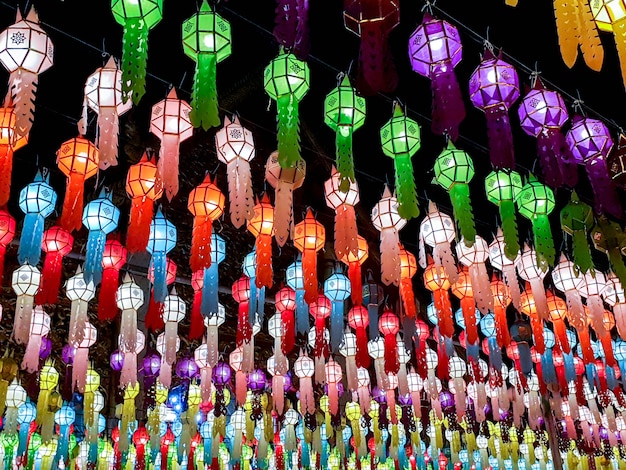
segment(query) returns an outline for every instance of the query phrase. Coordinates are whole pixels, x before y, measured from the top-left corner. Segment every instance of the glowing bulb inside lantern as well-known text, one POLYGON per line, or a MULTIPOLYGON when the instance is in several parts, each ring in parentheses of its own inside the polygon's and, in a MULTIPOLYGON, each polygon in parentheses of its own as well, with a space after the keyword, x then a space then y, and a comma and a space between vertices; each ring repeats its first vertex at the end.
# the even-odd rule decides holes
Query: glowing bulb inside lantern
POLYGON ((434 39, 436 40, 432 40, 429 42, 429 46, 431 50, 432 51, 438 51, 442 49, 444 41, 441 39, 434 39))
POLYGON ((165 129, 164 133, 178 134, 179 130, 178 125, 179 119, 175 116, 171 116, 166 118, 165 123, 165 129))
POLYGON ((215 47, 214 35, 212 34, 208 34, 204 35, 203 43, 208 49, 213 50, 215 47))
POLYGON ((496 71, 492 69, 487 74, 487 79, 489 83, 497 83, 497 76, 496 71))

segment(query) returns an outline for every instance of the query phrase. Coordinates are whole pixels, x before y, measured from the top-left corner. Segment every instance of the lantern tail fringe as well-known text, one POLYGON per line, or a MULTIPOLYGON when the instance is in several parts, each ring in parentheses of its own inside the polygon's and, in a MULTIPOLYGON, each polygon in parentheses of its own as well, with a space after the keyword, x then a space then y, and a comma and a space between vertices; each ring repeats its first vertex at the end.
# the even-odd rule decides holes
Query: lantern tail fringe
POLYGON ((585 230, 575 230, 572 235, 572 246, 574 269, 584 274, 591 270, 594 271, 594 265, 589 245, 587 241, 587 234, 585 230))
POLYGON ((119 274, 118 270, 112 268, 108 268, 103 270, 102 282, 100 288, 98 303, 98 319, 102 322, 113 320, 116 316, 118 311, 116 299, 116 293, 118 286, 119 278, 119 274))
POLYGON ((545 273, 554 263, 556 254, 555 251, 549 219, 547 215, 541 215, 533 218, 532 222, 536 255, 537 266, 545 273))
POLYGON ((122 99, 125 104, 130 97, 135 105, 139 103, 142 97, 145 93, 145 87, 147 63, 147 56, 148 36, 149 30, 144 19, 140 18, 133 18, 125 20, 123 35, 123 46, 121 67, 122 71, 122 99))
POLYGON ((58 224, 70 233, 73 231, 78 230, 82 227, 82 220, 84 200, 84 184, 85 182, 84 175, 71 172, 68 178, 68 183, 66 189, 62 211, 58 224))
POLYGON ((36 213, 29 213, 25 215, 18 251, 18 261, 21 265, 27 263, 31 265, 37 265, 40 260, 45 221, 43 217, 36 213))
POLYGON ((89 366, 88 355, 89 350, 86 348, 76 347, 72 369, 72 388, 80 393, 84 393, 86 382, 87 371, 89 366))
POLYGON ((293 93, 288 93, 277 97, 278 142, 278 159, 281 168, 294 168, 300 157, 299 114, 298 110, 299 104, 293 93))
POLYGON ((119 126, 119 121, 116 108, 111 106, 100 106, 98 112, 97 127, 98 125, 98 136, 97 145, 99 152, 99 169, 104 170, 111 166, 117 166, 118 162, 118 148, 119 126))
POLYGON ((178 336, 178 323, 174 321, 166 321, 165 324, 165 331, 164 329, 165 337, 165 350, 163 356, 163 361, 171 365, 176 361, 177 344, 178 336))
POLYGON ((197 216, 194 219, 192 234, 192 239, 190 261, 190 265, 192 272, 202 270, 211 267, 211 246, 212 222, 209 217, 197 216))
POLYGON ((433 296, 436 310, 439 316, 439 332, 444 336, 451 338, 454 333, 454 326, 452 310, 448 293, 442 289, 438 289, 433 292, 433 296))
POLYGON ((39 363, 40 357, 39 355, 41 347, 42 340, 42 336, 36 335, 31 334, 28 341, 21 366, 22 370, 27 370, 29 373, 33 373, 39 370, 39 363))
POLYGON ((616 248, 616 249, 609 250, 608 254, 611 268, 618 278, 622 286, 626 285, 626 266, 623 260, 620 250, 616 248))
POLYGON ((68 343, 76 346, 77 345, 83 342, 84 338, 86 322, 88 321, 87 312, 86 310, 87 306, 85 302, 78 300, 79 301, 72 301, 71 308, 68 343))
POLYGON ((309 305, 317 301, 318 295, 317 264, 317 251, 310 249, 303 250, 302 259, 303 281, 305 293, 305 301, 309 305))
POLYGON ((295 345, 295 312, 292 310, 286 310, 281 313, 281 318, 283 325, 283 335, 281 345, 282 351, 284 355, 288 355, 293 349, 295 345))
POLYGON ((448 277, 451 284, 457 283, 458 277, 458 269, 449 244, 447 243, 437 243, 433 249, 433 259, 436 265, 443 267, 448 277))
POLYGON ((577 329, 578 337, 580 343, 583 359, 586 364, 593 364, 595 360, 590 338, 589 334, 589 330, 587 326, 582 327, 584 328, 577 329))
POLYGON ((155 251, 152 256, 153 288, 153 294, 155 302, 159 303, 163 303, 167 294, 167 260, 166 253, 164 252, 155 251))
POLYGON ((128 229, 126 237, 126 247, 129 253, 137 253, 145 251, 149 241, 150 233, 150 227, 154 214, 154 201, 146 197, 138 197, 132 199, 130 213, 128 229))
POLYGON ((354 206, 346 204, 342 204, 337 207, 335 215, 335 229, 334 234, 335 242, 334 247, 337 258, 341 259, 350 254, 356 258, 358 255, 358 232, 355 213, 354 206))
POLYGON ((367 334, 364 328, 356 328, 356 353, 355 358, 357 367, 365 368, 369 368, 370 364, 370 357, 368 351, 368 339, 367 334))
POLYGON ((14 110, 16 118, 15 123, 15 132, 20 137, 28 137, 34 120, 35 103, 38 84, 38 75, 19 68, 10 74, 9 79, 9 85, 12 101, 13 99, 14 110))
POLYGON ((557 188, 563 185, 564 181, 561 172, 561 166, 559 160, 559 141, 558 137, 563 135, 557 130, 550 129, 546 132, 540 133, 537 138, 537 150, 544 181, 544 183, 552 188, 557 188))
POLYGON ((272 235, 260 233, 257 237, 256 244, 256 278, 255 283, 258 288, 264 287, 271 288, 273 284, 272 255, 272 235))
POLYGON ((335 301, 332 310, 330 317, 330 335, 331 349, 333 353, 337 354, 343 339, 344 329, 344 301, 335 301))
POLYGON ((16 305, 16 309, 14 321, 13 336, 15 340, 18 344, 26 345, 30 334, 30 329, 33 306, 33 298, 28 296, 19 296, 16 305))
POLYGON ((124 361, 120 377, 120 386, 125 387, 130 385, 133 386, 137 383, 137 353, 133 352, 127 352, 124 356, 124 361))
MULTIPOLYGON (((36 302, 38 305, 51 304, 55 304, 57 301, 61 282, 63 267, 62 262, 63 258, 62 254, 57 251, 51 251, 46 254, 44 263, 41 274, 41 281, 40 288, 36 295, 36 302)), ((0 269, 2 266, 2 261, 0 258, 0 269)))
POLYGON ((585 62, 590 69, 599 72, 602 68, 604 56, 604 52, 597 27, 591 9, 589 1, 579 0, 578 15, 579 13, 580 35, 579 40, 582 53, 585 62))
POLYGON ((194 293, 194 296, 191 313, 191 322, 189 332, 189 339, 193 340, 202 338, 204 331, 204 321, 203 317, 201 313, 202 297, 202 290, 199 290, 194 293))
POLYGON ((161 364, 159 375, 159 382, 164 386, 168 388, 171 386, 172 374, 172 365, 163 360, 161 364))
POLYGON ((499 206, 499 210, 502 222, 501 226, 504 238, 504 255, 510 260, 515 260, 520 250, 516 214, 515 204, 513 200, 501 200, 499 206))
POLYGON ((579 10, 578 0, 568 1, 554 0, 553 2, 560 50, 563 61, 571 69, 574 65, 578 56, 578 52, 580 29, 579 17, 578 8, 579 10))
MULTIPOLYGON (((4 270, 4 263, 6 252, 6 246, 2 245, 0 245, 0 288, 2 285, 2 281, 4 270)), ((58 287, 56 292, 55 290, 55 296, 57 291, 58 293, 58 287)), ((44 278, 42 276, 42 283, 44 278)), ((59 280, 59 285, 60 283, 60 278, 59 280)), ((40 303, 42 302, 37 302, 40 303)))
POLYGON ((300 19, 298 13, 298 0, 278 0, 275 12, 273 34, 278 44, 290 50, 295 46, 298 24, 300 19))
POLYGON ((469 273, 473 291, 473 297, 475 298, 477 307, 483 314, 487 314, 488 312, 493 310, 494 303, 489 276, 486 269, 485 263, 473 263, 469 268, 469 273))
POLYGON ((100 283, 102 274, 102 261, 106 240, 106 235, 103 231, 95 230, 90 230, 88 236, 87 247, 86 252, 83 276, 86 283, 93 282, 94 286, 98 285, 100 283))
POLYGON ((291 230, 293 217, 293 185, 282 181, 279 179, 276 186, 275 193, 275 201, 273 222, 274 226, 274 236, 279 247, 283 247, 289 238, 291 230))
POLYGON ((533 332, 533 336, 534 344, 536 349, 539 354, 544 354, 546 348, 545 344, 544 335, 544 325, 540 315, 537 313, 530 314, 531 326, 533 332))
POLYGON ((508 326, 505 307, 501 305, 498 305, 493 308, 495 318, 496 330, 496 336, 498 343, 501 347, 505 347, 509 345, 511 341, 508 326))
POLYGON ((416 308, 415 297, 411 278, 405 278, 400 281, 400 293, 405 311, 406 316, 410 318, 415 318, 416 314, 416 308))
POLYGON ((180 141, 178 135, 164 134, 162 138, 161 145, 157 167, 163 181, 163 186, 167 198, 169 202, 177 195, 179 188, 179 149, 180 141))
POLYGON ((363 301, 362 292, 362 283, 361 266, 359 262, 351 262, 348 266, 348 276, 350 281, 351 289, 351 299, 353 305, 362 305, 363 301))
POLYGON ((476 323, 476 319, 475 302, 473 297, 469 296, 465 296, 460 299, 460 303, 462 310, 463 315, 465 322, 465 329, 467 336, 467 343, 473 345, 477 344, 478 340, 478 333, 476 323))
POLYGON ((10 196, 11 179, 13 162, 13 148, 9 145, 0 145, 0 207, 4 207, 8 203, 10 196))
POLYGON ((461 183, 454 183, 449 189, 450 198, 453 206, 453 212, 466 246, 471 248, 474 244, 476 234, 470 196, 469 185, 461 183))
POLYGON ((155 332, 160 330, 164 328, 164 323, 162 319, 162 312, 164 307, 163 303, 156 302, 154 296, 154 291, 152 290, 145 319, 146 328, 151 331, 155 332))
POLYGON ((487 121, 487 128, 491 163, 495 169, 504 169, 515 170, 515 163, 513 145, 513 140, 509 117, 506 108, 497 106, 492 106, 485 109, 485 114, 487 121))
POLYGON ((569 354, 571 350, 567 335, 567 331, 566 326, 563 319, 558 319, 553 322, 553 328, 555 335, 559 342, 561 349, 564 354, 569 354))
POLYGON ((587 160, 585 164, 587 172, 592 188, 594 195, 594 200, 595 212, 599 214, 603 214, 607 213, 612 215, 617 218, 621 218, 623 215, 620 201, 618 197, 612 181, 609 175, 606 160, 600 156, 587 160))
POLYGON ((250 163, 242 158, 237 158, 227 164, 229 196, 229 206, 231 221, 235 228, 240 228, 245 222, 253 217, 254 213, 254 197, 251 178, 250 163))
POLYGON ((297 0, 297 8, 299 20, 296 29, 296 34, 294 46, 292 51, 297 58, 304 61, 308 58, 310 49, 308 17, 309 0, 297 0))
POLYGON ((120 322, 119 346, 120 350, 125 353, 134 353, 137 348, 137 311, 130 309, 122 310, 121 324, 120 322))
POLYGON ((432 105, 432 123, 431 128, 432 132, 438 135, 447 134, 454 142, 458 137, 458 130, 460 123, 464 120, 466 113, 459 85, 451 63, 445 69, 446 71, 437 74, 431 77, 432 105))
POLYGON ((395 155, 394 161, 395 167, 395 185, 397 197, 399 203, 398 208, 398 212, 401 217, 408 220, 419 216, 419 211, 412 163, 410 155, 406 154, 395 155))
POLYGON ((400 367, 399 357, 398 357, 396 336, 393 334, 388 334, 384 336, 384 342, 385 346, 384 353, 384 369, 386 374, 397 374, 400 367))
POLYGON ((189 115, 190 121, 195 128, 201 127, 206 130, 220 125, 220 121, 218 105, 216 82, 217 54, 213 53, 198 53, 197 58, 192 95, 191 105, 192 109, 189 115))
POLYGON ((348 193, 350 186, 350 184, 355 182, 355 173, 353 155, 353 151, 352 136, 353 130, 352 126, 338 126, 336 133, 336 157, 337 171, 339 174, 339 188, 341 192, 348 193))
POLYGON ((359 62, 357 82, 357 87, 363 95, 370 96, 380 92, 389 93, 393 92, 396 88, 398 83, 398 77, 390 50, 387 37, 380 22, 374 21, 361 22, 361 37, 359 55, 359 62))
POLYGON ((394 229, 383 229, 380 235, 381 273, 381 280, 386 286, 391 284, 398 285, 400 278, 400 244, 398 232, 394 229))

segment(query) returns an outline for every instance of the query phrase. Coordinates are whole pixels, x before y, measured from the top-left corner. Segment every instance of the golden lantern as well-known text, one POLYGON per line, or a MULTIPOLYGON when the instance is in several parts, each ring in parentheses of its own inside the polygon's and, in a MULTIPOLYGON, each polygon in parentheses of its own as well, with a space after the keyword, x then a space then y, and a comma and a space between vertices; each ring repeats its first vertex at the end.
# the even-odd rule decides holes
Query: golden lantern
POLYGON ((317 268, 317 252, 322 249, 325 243, 325 229, 323 225, 315 219, 310 208, 309 208, 304 220, 297 224, 294 229, 294 245, 298 250, 302 252, 302 262, 306 303, 310 304, 316 301, 318 296, 317 268))
POLYGON ((10 196, 10 190, 14 151, 26 145, 27 141, 27 136, 20 136, 16 131, 16 114, 10 97, 7 97, 3 106, 0 110, 0 207, 6 205, 10 196))
POLYGON ((256 252, 256 285, 260 288, 264 286, 270 288, 273 284, 272 257, 272 238, 274 231, 274 207, 272 206, 266 193, 261 200, 254 207, 254 214, 247 224, 247 228, 256 238, 256 242, 255 246, 256 252))

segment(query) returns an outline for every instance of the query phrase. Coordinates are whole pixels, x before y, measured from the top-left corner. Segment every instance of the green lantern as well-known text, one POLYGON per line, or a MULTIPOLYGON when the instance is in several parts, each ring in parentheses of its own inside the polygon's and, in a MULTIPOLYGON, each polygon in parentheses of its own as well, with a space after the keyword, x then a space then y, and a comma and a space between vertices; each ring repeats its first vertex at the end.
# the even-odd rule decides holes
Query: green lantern
POLYGON ((499 207, 499 211, 502 222, 502 231, 504 238, 504 252, 506 257, 513 262, 519 254, 520 248, 519 242, 515 209, 515 199, 523 187, 521 176, 515 171, 497 170, 499 171, 493 171, 485 178, 485 189, 488 200, 499 207))
POLYGON ((196 62, 191 104, 190 120, 194 127, 201 127, 206 130, 220 125, 216 84, 216 65, 231 55, 231 28, 229 22, 214 12, 208 3, 204 0, 198 12, 183 23, 182 28, 182 40, 184 53, 196 62))
POLYGON ((122 99, 125 104, 131 97, 134 104, 138 104, 145 91, 145 84, 147 57, 148 34, 151 29, 162 20, 163 0, 112 0, 111 5, 113 15, 116 21, 124 27, 123 36, 122 69, 122 99))
POLYGON ((476 235, 474 220, 470 198, 469 183, 472 179, 474 175, 474 167, 473 162, 469 154, 465 151, 456 149, 452 141, 448 140, 446 147, 437 158, 434 165, 435 181, 449 192, 453 208, 454 217, 458 225, 465 244, 468 247, 473 246, 476 235))
POLYGON ((401 217, 407 220, 417 217, 419 213, 415 183, 411 158, 420 147, 420 128, 417 122, 405 116, 400 106, 396 103, 393 116, 380 130, 381 143, 384 154, 393 159, 395 168, 395 190, 398 201, 398 212, 401 217))
POLYGON ((619 224, 606 218, 606 216, 602 215, 597 217, 597 223, 590 234, 596 249, 605 253, 609 259, 611 269, 617 276, 622 286, 626 286, 626 267, 622 257, 622 253, 626 253, 626 235, 622 230, 619 224))
POLYGON ((336 166, 339 176, 340 183, 339 187, 340 191, 347 193, 350 187, 350 183, 354 183, 355 177, 352 147, 352 133, 362 126, 365 120, 366 112, 366 103, 364 98, 357 95, 348 78, 345 74, 340 85, 331 91, 326 97, 324 105, 325 123, 336 132, 336 166))
POLYGON ((282 49, 278 56, 264 69, 264 87, 269 96, 277 102, 278 138, 278 158, 281 168, 291 168, 295 166, 300 158, 299 127, 298 105, 300 101, 309 90, 309 69, 306 62, 299 60, 291 53, 285 53, 282 49))
POLYGON ((569 202, 560 212, 561 229, 572 236, 573 265, 575 273, 579 276, 579 273, 586 274, 590 269, 593 273, 594 267, 591 252, 587 239, 587 232, 593 227, 594 221, 593 212, 591 206, 579 200, 577 193, 573 191, 569 202))
POLYGON ((553 191, 547 186, 541 183, 531 174, 528 181, 519 192, 515 201, 518 207, 519 213, 531 221, 533 230, 537 265, 545 273, 550 266, 554 264, 555 256, 555 250, 548 216, 554 208, 555 202, 553 191))

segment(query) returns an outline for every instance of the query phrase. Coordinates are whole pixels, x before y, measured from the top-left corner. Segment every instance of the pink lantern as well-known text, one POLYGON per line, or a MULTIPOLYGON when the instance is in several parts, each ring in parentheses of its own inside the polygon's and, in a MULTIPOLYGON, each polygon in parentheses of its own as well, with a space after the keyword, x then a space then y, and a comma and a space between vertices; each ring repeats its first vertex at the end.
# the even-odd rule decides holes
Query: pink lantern
POLYGON ((56 303, 58 295, 63 269, 63 258, 71 252, 74 240, 70 232, 58 226, 54 226, 45 231, 42 244, 42 248, 46 253, 44 264, 42 271, 42 280, 40 289, 36 297, 37 304, 51 304, 56 303))
POLYGON ((89 347, 96 343, 97 337, 97 329, 88 321, 84 323, 84 330, 80 341, 70 342, 69 345, 75 348, 72 370, 72 389, 76 389, 79 393, 84 393, 87 377, 87 372, 89 364, 88 358, 89 352, 89 347))
POLYGON ((324 184, 325 197, 327 206, 333 209, 335 214, 334 248, 337 259, 342 259, 348 256, 357 257, 359 249, 358 244, 358 235, 355 210, 354 206, 359 202, 359 190, 356 180, 350 182, 347 191, 341 191, 341 176, 333 165, 331 172, 331 176, 324 184))
POLYGON ((407 220, 401 217, 398 212, 398 200, 391 193, 388 187, 385 187, 382 198, 374 207, 371 214, 372 223, 376 229, 380 231, 381 274, 381 280, 386 286, 391 284, 398 285, 400 282, 401 273, 400 258, 400 248, 399 231, 406 225, 407 220))
POLYGON ((21 368, 31 373, 36 372, 39 368, 40 351, 43 337, 49 333, 51 324, 51 317, 45 312, 41 306, 36 306, 33 311, 31 318, 30 334, 24 355, 23 360, 21 364, 21 368))

